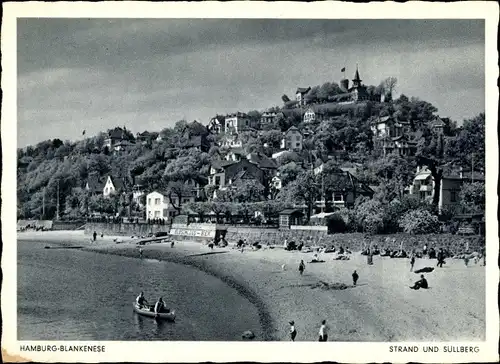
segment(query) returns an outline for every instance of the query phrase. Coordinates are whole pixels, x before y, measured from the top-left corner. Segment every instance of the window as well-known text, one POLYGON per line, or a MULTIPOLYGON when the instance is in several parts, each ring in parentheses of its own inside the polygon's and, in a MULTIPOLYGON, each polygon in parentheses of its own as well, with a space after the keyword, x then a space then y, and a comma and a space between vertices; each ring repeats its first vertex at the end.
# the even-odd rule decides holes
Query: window
POLYGON ((155 205, 159 205, 161 200, 160 198, 155 198, 155 205))
POLYGON ((450 196, 450 201, 453 202, 457 202, 457 192, 455 191, 451 191, 450 196))
POLYGON ((160 211, 154 211, 154 217, 156 218, 160 217, 160 211))
POLYGON ((218 186, 220 185, 220 176, 216 176, 215 179, 215 185, 218 186))
POLYGON ((108 187, 105 188, 105 193, 108 193, 108 187))
POLYGON ((185 198, 184 200, 183 198, 183 203, 189 203, 190 201, 190 199, 189 198, 185 198))
POLYGON ((151 198, 148 198, 148 205, 151 205, 151 198))
POLYGON ((163 199, 163 203, 166 204, 168 203, 168 197, 164 196, 163 199))
POLYGON ((301 143, 299 142, 298 143, 297 141, 296 146, 298 149, 301 145, 301 143))
POLYGON ((334 201, 339 202, 343 201, 343 197, 341 193, 334 193, 334 201))
POLYGON ((165 217, 169 216, 168 210, 167 209, 163 209, 163 217, 165 217))

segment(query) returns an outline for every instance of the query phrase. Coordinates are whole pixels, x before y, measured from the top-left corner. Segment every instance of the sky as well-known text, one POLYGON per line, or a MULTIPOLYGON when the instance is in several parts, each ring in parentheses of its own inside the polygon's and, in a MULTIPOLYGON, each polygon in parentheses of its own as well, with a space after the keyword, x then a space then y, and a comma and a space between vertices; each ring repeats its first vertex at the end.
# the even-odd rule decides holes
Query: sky
POLYGON ((428 101, 438 108, 438 114, 460 122, 485 111, 485 73, 484 20, 382 20, 198 19, 105 19, 19 18, 17 25, 18 111, 18 148, 48 139, 80 140, 85 129, 87 137, 117 126, 125 126, 133 132, 158 131, 182 119, 207 123, 212 116, 238 111, 263 110, 270 107, 282 105, 281 97, 284 93, 293 98, 297 87, 313 86, 334 81, 338 83, 343 75, 340 70, 346 66, 346 76, 352 80, 357 64, 364 84, 377 85, 387 77, 397 77, 396 97, 401 93, 428 101))

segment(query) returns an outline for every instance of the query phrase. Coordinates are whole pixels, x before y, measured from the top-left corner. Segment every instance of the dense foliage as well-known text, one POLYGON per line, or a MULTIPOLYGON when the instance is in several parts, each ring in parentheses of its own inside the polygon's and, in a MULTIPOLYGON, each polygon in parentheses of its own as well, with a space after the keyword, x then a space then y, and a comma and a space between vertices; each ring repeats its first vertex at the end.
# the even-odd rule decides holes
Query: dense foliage
MULTIPOLYGON (((188 211, 201 216, 238 215, 249 221, 259 216, 264 220, 273 218, 284 207, 304 206, 307 218, 318 212, 317 201, 347 187, 348 182, 335 176, 340 167, 348 167, 355 171, 357 178, 375 189, 374 199, 358 199, 351 210, 342 210, 329 220, 334 230, 361 231, 372 233, 404 231, 418 233, 435 229, 437 209, 405 197, 408 186, 412 183, 417 166, 427 166, 435 181, 433 205, 438 204, 440 182, 446 173, 463 168, 485 173, 485 115, 481 114, 458 127, 456 122, 446 119, 443 133, 436 132, 432 127, 437 111, 433 104, 403 95, 392 101, 392 93, 396 86, 396 79, 389 78, 377 86, 369 86, 370 101, 343 105, 331 101, 346 92, 338 84, 329 82, 312 88, 305 98, 329 116, 323 121, 304 125, 300 109, 285 94, 283 110, 277 107, 265 111, 279 112, 273 123, 240 133, 239 137, 243 142, 244 153, 261 153, 269 157, 279 151, 283 132, 295 125, 305 134, 303 150, 283 153, 275 159, 282 188, 278 190, 266 183, 243 182, 231 189, 214 193, 214 186, 205 186, 205 198, 194 203, 173 205, 180 213, 188 211), (374 136, 370 126, 372 121, 386 115, 410 125, 409 138, 417 143, 416 155, 412 156, 382 153, 380 147, 373 143, 374 136), (324 174, 313 174, 313 169, 324 161, 324 174), (377 102, 376 97, 386 94, 386 102, 377 102)), ((224 160, 231 149, 218 145, 223 136, 210 134, 207 127, 195 121, 191 123, 181 120, 174 127, 155 132, 149 140, 138 140, 124 127, 125 139, 133 143, 123 150, 114 151, 105 146, 110 130, 76 142, 53 139, 17 150, 17 180, 18 218, 54 218, 58 212, 60 217, 81 218, 92 212, 112 215, 145 216, 138 203, 132 200, 132 186, 140 184, 146 193, 156 189, 174 191, 178 195, 186 194, 184 182, 191 178, 205 185, 212 161, 224 160), (109 175, 124 181, 123 193, 106 198, 91 194, 85 187, 91 176, 96 176, 102 184, 109 175), (191 142, 198 137, 206 138, 207 148, 198 148, 191 142)), ((464 186, 460 196, 463 209, 470 212, 484 212, 484 183, 476 182, 464 186)), ((247 113, 251 121, 259 121, 263 111, 252 110, 247 113)))

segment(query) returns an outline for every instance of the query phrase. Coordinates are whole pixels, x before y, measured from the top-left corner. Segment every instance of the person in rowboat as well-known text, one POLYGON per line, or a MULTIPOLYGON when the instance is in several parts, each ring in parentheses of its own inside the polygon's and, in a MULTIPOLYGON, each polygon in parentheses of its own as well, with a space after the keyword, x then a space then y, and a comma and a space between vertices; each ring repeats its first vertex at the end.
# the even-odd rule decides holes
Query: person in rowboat
POLYGON ((156 303, 154 307, 154 310, 155 314, 158 314, 164 311, 165 305, 162 299, 162 297, 160 297, 156 303))
POLYGON ((139 296, 136 299, 136 304, 140 307, 138 308, 142 308, 148 303, 144 296, 144 294, 142 291, 139 296))

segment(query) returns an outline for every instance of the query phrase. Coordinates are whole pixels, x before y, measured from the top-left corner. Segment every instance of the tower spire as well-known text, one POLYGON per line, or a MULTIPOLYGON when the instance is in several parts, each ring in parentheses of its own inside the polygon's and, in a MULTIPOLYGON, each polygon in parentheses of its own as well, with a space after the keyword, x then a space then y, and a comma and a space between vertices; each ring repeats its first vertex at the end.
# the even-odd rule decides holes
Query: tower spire
POLYGON ((361 80, 359 75, 358 64, 356 64, 356 70, 353 81, 353 87, 357 87, 361 86, 361 84, 362 80, 361 80))

